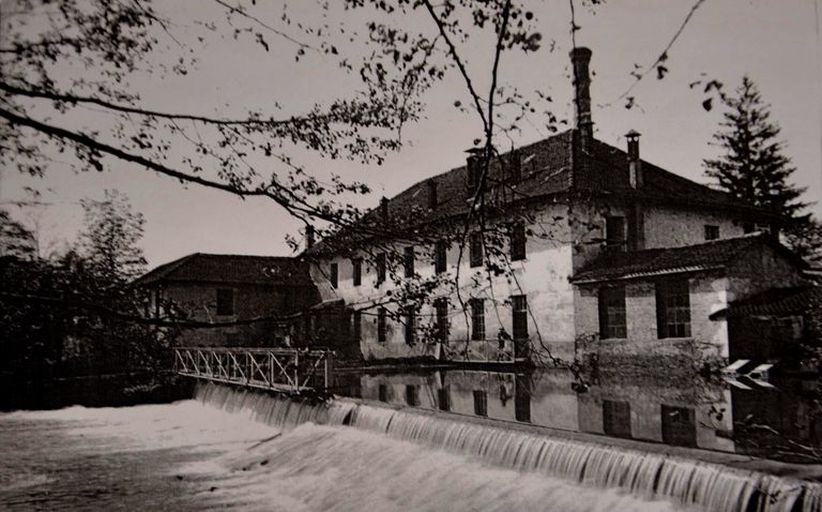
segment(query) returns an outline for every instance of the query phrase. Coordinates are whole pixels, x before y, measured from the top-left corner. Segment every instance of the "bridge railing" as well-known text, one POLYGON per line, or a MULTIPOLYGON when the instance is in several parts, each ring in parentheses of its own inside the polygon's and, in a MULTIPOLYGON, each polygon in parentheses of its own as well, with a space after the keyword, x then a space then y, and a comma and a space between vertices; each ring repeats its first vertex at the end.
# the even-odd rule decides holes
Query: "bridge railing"
POLYGON ((312 389, 326 389, 331 387, 334 351, 281 348, 192 347, 175 348, 175 371, 179 374, 219 382, 287 392, 300 392, 312 389))

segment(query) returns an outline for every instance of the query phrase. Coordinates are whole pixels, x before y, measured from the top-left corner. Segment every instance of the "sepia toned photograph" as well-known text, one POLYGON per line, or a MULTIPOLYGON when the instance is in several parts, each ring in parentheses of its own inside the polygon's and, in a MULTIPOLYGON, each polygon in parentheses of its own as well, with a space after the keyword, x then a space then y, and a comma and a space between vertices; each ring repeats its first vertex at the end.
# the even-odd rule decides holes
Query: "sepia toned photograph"
POLYGON ((822 0, 0 0, 0 511, 58 511, 487 512, 822 512, 822 0))

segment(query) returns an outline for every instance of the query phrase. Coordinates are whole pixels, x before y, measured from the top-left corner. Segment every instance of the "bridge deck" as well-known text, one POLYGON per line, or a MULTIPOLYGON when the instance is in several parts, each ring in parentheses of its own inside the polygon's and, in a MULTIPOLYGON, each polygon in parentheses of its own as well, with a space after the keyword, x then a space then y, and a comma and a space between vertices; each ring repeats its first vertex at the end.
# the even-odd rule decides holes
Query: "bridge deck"
POLYGON ((326 350, 307 350, 283 348, 207 347, 182 347, 175 349, 175 371, 180 375, 199 378, 211 381, 283 392, 303 392, 308 390, 325 389, 330 388, 334 353, 326 350))

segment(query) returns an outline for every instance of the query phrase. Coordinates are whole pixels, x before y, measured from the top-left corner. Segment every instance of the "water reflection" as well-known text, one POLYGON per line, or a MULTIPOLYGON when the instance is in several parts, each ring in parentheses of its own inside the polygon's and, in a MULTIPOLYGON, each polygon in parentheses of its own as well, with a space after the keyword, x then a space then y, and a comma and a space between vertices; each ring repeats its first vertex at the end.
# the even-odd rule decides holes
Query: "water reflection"
POLYGON ((594 384, 580 385, 570 372, 556 371, 525 373, 450 369, 426 372, 402 373, 372 373, 349 376, 349 395, 389 403, 537 425, 549 428, 686 447, 753 455, 794 462, 822 462, 822 433, 815 382, 786 378, 773 384, 777 387, 734 387, 720 380, 710 381, 699 378, 678 379, 667 376, 647 377, 600 374, 594 384))

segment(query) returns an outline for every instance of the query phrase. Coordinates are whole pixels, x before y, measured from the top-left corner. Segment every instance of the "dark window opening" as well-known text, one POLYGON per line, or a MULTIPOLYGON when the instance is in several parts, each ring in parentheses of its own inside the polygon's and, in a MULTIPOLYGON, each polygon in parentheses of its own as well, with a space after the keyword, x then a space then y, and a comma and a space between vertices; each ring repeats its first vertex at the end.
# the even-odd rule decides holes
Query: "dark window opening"
POLYGON ((407 405, 412 406, 417 406, 420 404, 419 399, 419 393, 418 386, 414 385, 405 385, 405 398, 407 405))
POLYGON ((662 435, 663 441, 667 444, 678 446, 697 447, 695 411, 691 408, 670 406, 661 404, 662 426, 662 435))
POLYGON ((355 310, 352 315, 353 319, 353 340, 357 342, 361 341, 362 325, 362 314, 360 310, 355 310))
POLYGON ((380 253, 376 255, 375 267, 376 265, 377 282, 377 286, 386 280, 386 253, 380 253))
POLYGON ((483 263, 483 238, 482 233, 472 233, 470 237, 469 246, 469 253, 470 267, 480 267, 483 263))
POLYGON ((405 314, 405 343, 411 345, 416 341, 416 318, 417 314, 415 306, 407 306, 405 314))
POLYGON ((330 266, 329 279, 331 283, 332 287, 336 289, 338 286, 338 263, 331 263, 330 266))
POLYGON ((216 314, 219 316, 231 316, 235 314, 234 289, 217 289, 216 294, 216 314))
POLYGON ((413 246, 404 248, 404 257, 403 262, 404 270, 404 274, 406 278, 414 277, 415 267, 415 250, 413 246))
POLYGON ((626 248, 626 243, 625 218, 621 216, 610 216, 606 218, 606 249, 614 251, 624 251, 626 248))
POLYGON ((656 302, 657 316, 658 338, 691 337, 689 294, 689 286, 687 278, 679 280, 664 281, 656 283, 656 302))
POLYGON ((527 241, 525 225, 522 223, 516 223, 511 227, 510 240, 510 257, 512 261, 522 260, 526 258, 526 243, 527 241))
POLYGON ((446 411, 451 411, 451 403, 449 390, 448 385, 437 390, 437 396, 438 406, 439 410, 446 411))
POLYGON ((378 400, 382 402, 388 402, 388 390, 386 385, 381 383, 378 387, 378 400))
POLYGON ((600 336, 603 339, 623 339, 627 337, 625 287, 604 287, 599 290, 599 314, 600 336))
POLYGON ((485 322, 484 299, 471 299, 470 303, 471 311, 471 339, 476 341, 485 339, 485 322))
POLYGON ((516 421, 525 422, 531 422, 531 398, 529 377, 516 375, 515 378, 515 417, 516 421))
POLYGON ((713 225, 704 225, 704 237, 706 241, 715 240, 720 239, 720 230, 719 226, 713 225))
POLYGON ((439 274, 445 272, 447 269, 447 253, 448 245, 445 240, 438 240, 435 245, 435 258, 434 262, 435 268, 435 273, 439 274))
POLYGON ((487 416, 487 392, 483 390, 473 390, 474 407, 474 411, 475 415, 480 416, 487 416))
POLYGON ((379 308, 378 311, 377 320, 378 342, 385 342, 387 339, 387 313, 385 308, 379 308))
POLYGON ((631 437, 631 421, 630 404, 627 402, 620 402, 608 400, 603 400, 602 406, 603 414, 603 430, 605 434, 618 437, 631 437))
POLYGON ((363 260, 360 258, 352 259, 352 270, 353 286, 360 286, 362 282, 362 266, 363 260))
POLYGON ((437 299, 434 305, 436 312, 436 325, 437 337, 440 342, 444 343, 448 343, 449 333, 448 304, 447 299, 437 299))
POLYGON ((513 323, 512 327, 513 337, 516 340, 523 340, 528 339, 528 314, 527 297, 524 295, 511 296, 512 306, 512 317, 513 323))

